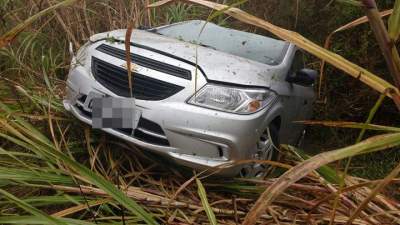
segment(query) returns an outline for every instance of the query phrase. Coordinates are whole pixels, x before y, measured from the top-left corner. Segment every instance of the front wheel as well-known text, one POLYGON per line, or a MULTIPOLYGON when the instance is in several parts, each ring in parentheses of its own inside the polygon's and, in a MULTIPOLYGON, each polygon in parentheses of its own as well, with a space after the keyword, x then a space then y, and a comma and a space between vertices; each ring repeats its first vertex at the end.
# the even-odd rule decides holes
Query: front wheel
MULTIPOLYGON (((279 130, 277 126, 271 123, 269 126, 260 137, 256 145, 256 151, 252 158, 250 159, 255 160, 265 160, 274 161, 278 159, 279 153, 277 149, 279 146, 279 130)), ((241 170, 240 175, 241 177, 250 178, 262 178, 266 176, 269 172, 272 166, 266 164, 254 162, 247 165, 241 170)))

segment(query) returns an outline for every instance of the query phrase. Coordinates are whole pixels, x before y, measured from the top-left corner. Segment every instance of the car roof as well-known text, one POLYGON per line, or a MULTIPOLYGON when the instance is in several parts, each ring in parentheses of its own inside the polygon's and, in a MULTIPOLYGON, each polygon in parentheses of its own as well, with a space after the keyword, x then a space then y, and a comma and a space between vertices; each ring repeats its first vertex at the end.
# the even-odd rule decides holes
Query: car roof
POLYGON ((165 36, 175 38, 183 41, 201 45, 220 51, 259 62, 270 65, 277 65, 281 63, 288 51, 289 43, 264 36, 246 32, 223 27, 212 23, 200 20, 192 20, 173 24, 157 28, 152 31, 165 36))

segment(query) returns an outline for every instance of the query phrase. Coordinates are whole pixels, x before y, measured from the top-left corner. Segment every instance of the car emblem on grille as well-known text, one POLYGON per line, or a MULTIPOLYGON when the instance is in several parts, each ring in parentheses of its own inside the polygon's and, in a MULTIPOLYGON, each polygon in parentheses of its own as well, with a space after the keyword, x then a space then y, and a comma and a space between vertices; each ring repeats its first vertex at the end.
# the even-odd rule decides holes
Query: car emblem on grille
MULTIPOLYGON (((131 63, 131 71, 134 72, 138 72, 138 65, 133 63, 131 63)), ((121 66, 126 69, 128 69, 128 64, 126 63, 124 64, 121 65, 121 66)))

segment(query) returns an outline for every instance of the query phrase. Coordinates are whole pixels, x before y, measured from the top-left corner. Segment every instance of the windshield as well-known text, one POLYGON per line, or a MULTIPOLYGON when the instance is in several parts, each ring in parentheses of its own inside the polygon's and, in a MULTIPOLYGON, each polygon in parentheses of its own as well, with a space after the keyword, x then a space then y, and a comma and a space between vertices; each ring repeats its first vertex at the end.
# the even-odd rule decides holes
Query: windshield
POLYGON ((234 55, 249 59, 255 61, 270 65, 277 65, 281 63, 287 51, 289 44, 286 42, 263 36, 251 33, 236 30, 222 27, 208 22, 205 27, 203 26, 207 22, 197 20, 195 21, 189 21, 175 24, 159 28, 154 31, 160 34, 188 42, 197 44, 208 47, 234 55), (200 33, 203 28, 205 29, 200 33))

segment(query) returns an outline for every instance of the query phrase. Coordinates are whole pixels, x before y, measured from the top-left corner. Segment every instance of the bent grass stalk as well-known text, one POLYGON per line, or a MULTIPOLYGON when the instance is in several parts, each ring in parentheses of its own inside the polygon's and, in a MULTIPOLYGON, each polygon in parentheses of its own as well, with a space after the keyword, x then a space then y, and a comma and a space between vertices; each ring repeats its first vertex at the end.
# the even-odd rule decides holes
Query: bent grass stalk
MULTIPOLYGON (((367 16, 364 16, 342 26, 335 30, 327 36, 326 40, 325 38, 324 48, 329 50, 331 46, 331 42, 334 35, 341 32, 348 30, 368 22, 368 20, 367 16)), ((325 74, 326 62, 325 60, 322 60, 320 68, 320 74, 318 92, 319 99, 321 99, 322 88, 324 81, 325 74)), ((393 13, 393 9, 389 9, 391 10, 386 10, 382 12, 380 12, 380 16, 383 17, 389 16, 393 13)))
POLYGON ((296 123, 300 123, 308 125, 317 125, 329 127, 349 128, 354 129, 362 129, 378 131, 387 132, 400 132, 400 128, 396 127, 385 126, 373 124, 367 124, 354 122, 338 121, 299 121, 296 123))

